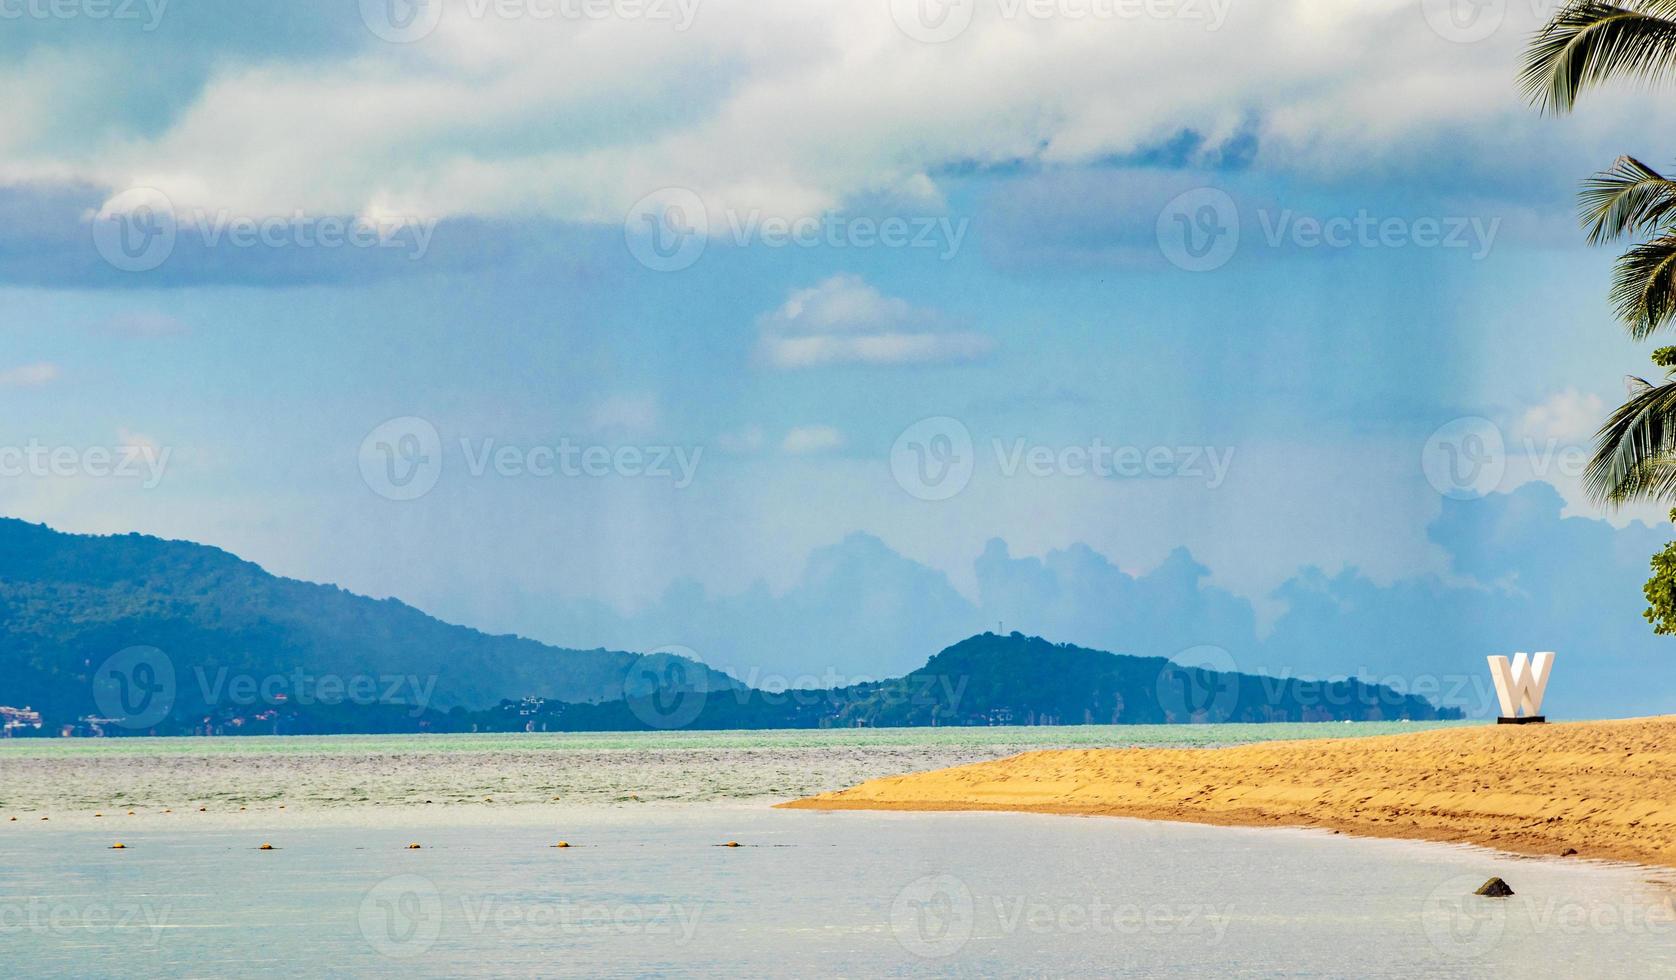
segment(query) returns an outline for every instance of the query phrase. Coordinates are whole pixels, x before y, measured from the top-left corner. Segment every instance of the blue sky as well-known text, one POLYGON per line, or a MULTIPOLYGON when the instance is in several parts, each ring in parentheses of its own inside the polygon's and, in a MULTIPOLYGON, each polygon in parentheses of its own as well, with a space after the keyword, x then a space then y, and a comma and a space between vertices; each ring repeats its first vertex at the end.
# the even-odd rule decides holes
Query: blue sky
POLYGON ((1646 92, 1609 93, 1564 120, 1538 118, 1513 91, 1518 52, 1535 14, 1523 4, 1491 5, 1488 34, 1434 27, 1435 3, 1231 5, 1213 30, 1200 3, 1167 17, 1007 16, 1010 4, 970 3, 970 26, 941 44, 918 40, 911 5, 701 3, 689 10, 613 4, 596 20, 537 3, 501 16, 449 1, 428 35, 391 44, 377 4, 296 4, 232 18, 211 5, 173 0, 153 19, 23 18, 1 41, 0 177, 0 446, 73 452, 67 470, 27 464, 0 477, 0 512, 77 532, 139 531, 217 544, 278 572, 406 600, 447 619, 567 645, 686 646, 717 665, 793 679, 897 672, 994 621, 1068 642, 1157 655, 1213 644, 1243 668, 1302 674, 1477 678, 1487 653, 1556 648, 1555 713, 1618 714, 1668 708, 1669 681, 1635 679, 1666 652, 1638 618, 1647 555, 1666 539, 1657 507, 1607 516, 1576 491, 1577 453, 1651 347, 1624 339, 1604 302, 1611 254, 1583 246, 1570 200, 1579 179, 1626 151, 1660 161, 1669 109, 1646 92), (139 218, 136 202, 167 210, 167 254, 112 259, 110 233, 139 218), (914 465, 947 462, 949 445, 971 470, 954 493, 914 482, 914 465), (429 490, 412 500, 377 474, 423 455, 429 490), (159 462, 160 478, 100 472, 94 449, 159 462), (1201 257, 1181 232, 1238 225, 1238 246, 1201 257), (673 257, 646 251, 648 216, 669 234, 705 224, 673 257), (564 446, 611 457, 600 476, 553 466, 564 446), (1439 481, 1448 451, 1484 464, 1467 487, 1439 481), (385 247, 321 244, 352 228, 382 228, 385 247), (777 242, 776 221, 811 232, 805 241, 777 242))

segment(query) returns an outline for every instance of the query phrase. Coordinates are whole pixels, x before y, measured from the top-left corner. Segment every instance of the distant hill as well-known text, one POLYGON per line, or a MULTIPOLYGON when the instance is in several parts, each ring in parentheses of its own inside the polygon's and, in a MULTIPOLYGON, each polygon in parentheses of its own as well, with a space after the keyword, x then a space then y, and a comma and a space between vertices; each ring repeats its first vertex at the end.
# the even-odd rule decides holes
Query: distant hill
POLYGON ((1460 709, 1440 709, 1424 698, 1352 679, 1313 681, 1183 667, 1163 658, 1114 654, 1012 633, 1005 636, 987 632, 962 641, 931 657, 925 666, 901 678, 825 691, 766 692, 752 689, 656 695, 603 705, 506 705, 470 716, 478 730, 609 730, 659 728, 729 729, 952 725, 1125 724, 1306 721, 1443 720, 1462 718, 1460 709))
MULTIPOLYGON (((106 725, 115 734, 174 733, 242 727, 304 731, 409 730, 452 709, 477 710, 529 696, 575 702, 620 699, 640 657, 628 652, 560 649, 515 636, 494 636, 437 620, 396 600, 374 600, 331 586, 277 577, 218 548, 133 534, 109 536, 73 535, 17 520, 0 519, 0 705, 29 706, 42 713, 47 731, 88 716, 111 716, 112 701, 126 695, 132 709, 140 685, 157 686, 161 671, 174 675, 167 715, 137 732, 106 725), (113 655, 138 646, 162 652, 131 654, 95 678, 113 655), (274 714, 255 726, 252 718, 270 711, 274 714)), ((680 663, 679 675, 693 688, 737 686, 731 678, 680 657, 661 657, 658 663, 680 663)))
POLYGON ((1430 719, 1461 716, 1418 697, 1353 680, 1317 682, 1181 667, 1161 658, 1113 654, 1021 635, 983 633, 950 646, 904 677, 828 690, 758 691, 680 654, 560 649, 515 636, 494 636, 439 621, 397 601, 367 599, 336 587, 280 578, 217 548, 138 535, 94 536, 63 534, 38 525, 0 518, 0 706, 30 707, 42 715, 39 729, 24 715, 0 713, 0 722, 17 734, 56 734, 68 725, 76 734, 138 735, 454 731, 814 728, 818 727, 1430 719))

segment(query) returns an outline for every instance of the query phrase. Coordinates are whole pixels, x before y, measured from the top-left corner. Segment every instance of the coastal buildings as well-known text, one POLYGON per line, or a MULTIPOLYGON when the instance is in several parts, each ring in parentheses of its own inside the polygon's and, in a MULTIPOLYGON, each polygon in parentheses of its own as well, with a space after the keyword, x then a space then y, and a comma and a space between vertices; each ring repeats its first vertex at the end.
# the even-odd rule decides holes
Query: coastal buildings
POLYGON ((43 723, 40 713, 27 706, 20 708, 0 705, 0 737, 14 737, 18 735, 35 734, 42 728, 43 723))

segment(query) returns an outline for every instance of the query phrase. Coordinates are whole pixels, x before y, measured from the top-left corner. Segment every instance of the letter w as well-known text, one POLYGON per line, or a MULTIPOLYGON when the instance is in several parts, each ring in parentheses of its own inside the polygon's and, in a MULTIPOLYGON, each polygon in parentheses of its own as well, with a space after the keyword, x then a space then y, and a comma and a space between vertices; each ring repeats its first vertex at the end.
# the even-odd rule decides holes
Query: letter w
POLYGON ((1527 717, 1539 714, 1554 657, 1554 652, 1537 652, 1532 659, 1526 652, 1516 652, 1511 664, 1506 656, 1494 655, 1487 657, 1504 717, 1515 717, 1521 707, 1527 717))

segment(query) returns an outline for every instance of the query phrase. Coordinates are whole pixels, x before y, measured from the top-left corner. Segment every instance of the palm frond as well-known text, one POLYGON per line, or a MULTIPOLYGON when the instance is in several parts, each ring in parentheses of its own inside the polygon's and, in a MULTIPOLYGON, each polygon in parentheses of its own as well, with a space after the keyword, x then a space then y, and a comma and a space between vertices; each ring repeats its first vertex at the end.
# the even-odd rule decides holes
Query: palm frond
POLYGON ((1610 294, 1620 319, 1634 339, 1643 340, 1670 321, 1676 313, 1676 236, 1665 235, 1631 247, 1616 261, 1610 294))
POLYGON ((1520 87, 1543 111, 1570 112, 1582 90, 1625 75, 1653 82, 1665 80, 1676 68, 1676 0, 1623 0, 1613 3, 1596 0, 1570 0, 1532 37, 1520 75, 1520 87))
POLYGON ((1579 197, 1581 219, 1589 231, 1589 243, 1597 245, 1627 235, 1655 229, 1676 209, 1676 180, 1669 179, 1633 157, 1621 156, 1612 166, 1585 181, 1579 197))
POLYGON ((1638 499, 1676 500, 1676 381, 1655 385, 1639 378, 1626 379, 1630 389, 1626 402, 1615 410, 1596 435, 1595 451, 1583 474, 1583 486, 1592 500, 1614 506, 1638 499))

